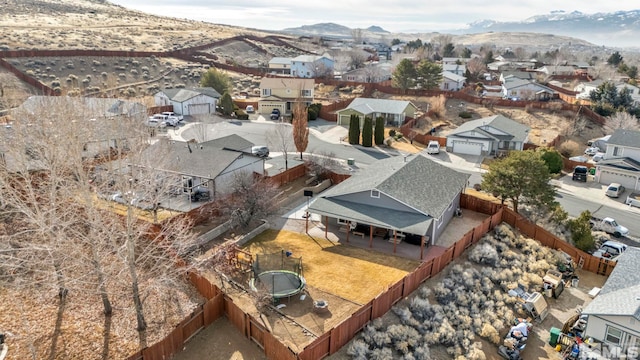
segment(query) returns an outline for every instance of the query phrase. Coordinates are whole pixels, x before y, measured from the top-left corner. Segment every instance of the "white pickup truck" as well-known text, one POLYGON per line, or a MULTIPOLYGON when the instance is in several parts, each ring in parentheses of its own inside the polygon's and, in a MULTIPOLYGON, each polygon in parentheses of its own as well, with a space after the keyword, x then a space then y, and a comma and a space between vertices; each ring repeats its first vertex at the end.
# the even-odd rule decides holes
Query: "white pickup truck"
POLYGON ((640 207, 640 193, 633 193, 629 195, 628 195, 626 200, 625 203, 626 204, 631 206, 640 207))
POLYGON ((613 261, 617 261, 617 258, 627 249, 627 245, 616 241, 605 241, 602 245, 597 251, 593 253, 593 256, 607 259, 613 261))
POLYGON ((181 115, 176 114, 173 112, 162 112, 162 115, 166 115, 168 117, 172 117, 176 119, 177 119, 178 122, 180 122, 184 120, 184 117, 181 115))
POLYGON ((628 236, 629 232, 628 228, 618 224, 614 219, 610 217, 600 218, 593 216, 590 221, 591 228, 594 230, 603 231, 612 235, 617 238, 624 236, 628 236))

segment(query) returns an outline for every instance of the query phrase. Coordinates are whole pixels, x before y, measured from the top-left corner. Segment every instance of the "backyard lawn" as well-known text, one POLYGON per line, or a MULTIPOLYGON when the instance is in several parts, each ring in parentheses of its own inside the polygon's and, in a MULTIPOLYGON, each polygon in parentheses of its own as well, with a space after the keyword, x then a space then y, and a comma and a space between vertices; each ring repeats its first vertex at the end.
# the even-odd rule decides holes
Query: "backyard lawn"
POLYGON ((303 275, 309 285, 324 291, 361 304, 365 304, 419 266, 419 262, 378 252, 335 243, 323 238, 313 238, 307 235, 287 231, 267 230, 252 240, 245 248, 253 254, 281 252, 283 250, 292 252, 292 257, 302 257, 303 275))

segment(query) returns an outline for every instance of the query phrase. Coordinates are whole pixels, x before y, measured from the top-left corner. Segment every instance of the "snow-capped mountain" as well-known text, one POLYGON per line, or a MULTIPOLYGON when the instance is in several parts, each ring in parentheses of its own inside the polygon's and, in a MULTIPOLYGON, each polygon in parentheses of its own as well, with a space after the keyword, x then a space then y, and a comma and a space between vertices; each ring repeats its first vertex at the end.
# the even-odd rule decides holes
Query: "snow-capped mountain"
POLYGON ((561 11, 554 11, 545 15, 536 15, 518 22, 501 22, 490 20, 482 20, 471 23, 465 28, 451 32, 455 34, 493 32, 525 32, 544 33, 574 37, 583 39, 598 45, 625 47, 640 47, 640 10, 633 10, 608 13, 585 14, 578 11, 569 12, 561 11))

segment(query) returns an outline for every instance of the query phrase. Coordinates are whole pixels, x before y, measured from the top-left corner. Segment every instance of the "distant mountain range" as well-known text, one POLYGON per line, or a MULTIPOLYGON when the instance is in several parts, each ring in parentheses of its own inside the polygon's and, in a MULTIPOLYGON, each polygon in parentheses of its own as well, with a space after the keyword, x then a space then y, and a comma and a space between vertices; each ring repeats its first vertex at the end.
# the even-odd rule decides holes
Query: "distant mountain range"
MULTIPOLYGON (((518 32, 541 33, 572 37, 585 40, 597 45, 604 45, 608 47, 640 47, 640 10, 607 13, 585 14, 578 11, 569 12, 561 11, 555 11, 545 15, 537 15, 521 21, 513 22, 500 22, 492 20, 483 20, 474 22, 462 29, 438 29, 408 30, 401 33, 422 33, 437 32, 458 35, 497 32, 518 32)), ((339 37, 352 37, 352 28, 333 23, 322 23, 294 28, 288 28, 281 31, 289 34, 315 36, 321 35, 339 37)), ((378 26, 372 26, 363 30, 365 34, 373 35, 392 34, 378 26)))

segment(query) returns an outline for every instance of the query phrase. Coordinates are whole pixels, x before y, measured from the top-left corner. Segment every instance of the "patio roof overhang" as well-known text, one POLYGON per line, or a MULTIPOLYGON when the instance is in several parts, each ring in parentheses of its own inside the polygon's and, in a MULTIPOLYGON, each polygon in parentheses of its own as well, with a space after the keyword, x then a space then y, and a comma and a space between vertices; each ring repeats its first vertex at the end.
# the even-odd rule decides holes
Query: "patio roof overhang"
POLYGON ((367 224, 383 228, 400 231, 407 233, 419 235, 427 235, 434 218, 423 214, 407 212, 350 202, 324 198, 320 197, 310 204, 308 211, 315 214, 338 218, 362 224, 367 224))

